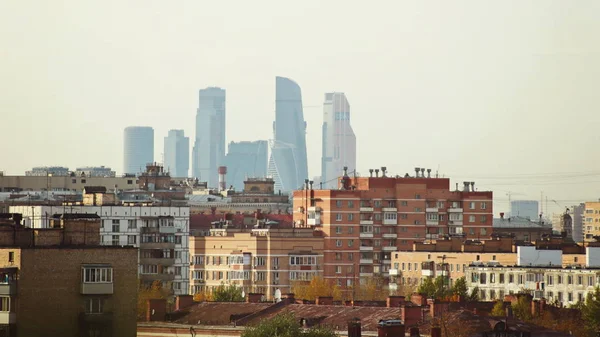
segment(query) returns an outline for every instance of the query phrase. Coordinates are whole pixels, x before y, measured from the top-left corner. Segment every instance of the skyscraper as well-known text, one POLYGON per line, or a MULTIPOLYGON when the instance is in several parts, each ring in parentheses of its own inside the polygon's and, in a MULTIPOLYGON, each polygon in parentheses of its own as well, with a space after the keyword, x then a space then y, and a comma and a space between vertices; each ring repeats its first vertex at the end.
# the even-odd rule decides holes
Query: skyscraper
POLYGON ((124 173, 129 174, 136 174, 144 171, 147 164, 154 161, 154 131, 152 127, 136 126, 126 127, 124 131, 124 173))
POLYGON ((269 174, 275 179, 275 189, 283 191, 290 192, 300 187, 308 176, 306 142, 305 138, 306 126, 303 115, 301 92, 300 87, 293 81, 287 78, 281 77, 276 77, 276 119, 274 123, 274 140, 270 143, 271 151, 271 156, 269 160, 269 174))
POLYGON ((189 163, 189 137, 185 137, 184 130, 170 130, 167 137, 164 138, 164 166, 169 172, 172 177, 188 177, 189 163))
POLYGON ((242 142, 233 142, 229 143, 228 150, 225 160, 225 166, 227 166, 227 185, 233 186, 236 190, 241 191, 244 186, 244 180, 249 177, 265 177, 267 173, 267 161, 268 141, 244 141, 242 142))
POLYGON ((338 177, 342 175, 342 171, 344 167, 348 167, 349 172, 355 171, 356 165, 356 138, 354 133, 350 124, 350 107, 348 102, 344 93, 326 93, 325 96, 323 117, 322 138, 322 164, 320 181, 323 189, 334 189, 338 187, 338 177))
POLYGON ((514 200, 510 202, 511 209, 510 216, 515 217, 517 216, 529 219, 535 221, 539 220, 539 207, 538 201, 534 200, 514 200))
POLYGON ((207 181, 209 187, 217 187, 218 183, 218 175, 217 168, 224 164, 225 150, 225 136, 226 110, 225 103, 226 93, 224 89, 214 87, 210 87, 199 91, 199 106, 197 110, 196 121, 196 129, 195 142, 193 152, 193 176, 203 181, 207 181))

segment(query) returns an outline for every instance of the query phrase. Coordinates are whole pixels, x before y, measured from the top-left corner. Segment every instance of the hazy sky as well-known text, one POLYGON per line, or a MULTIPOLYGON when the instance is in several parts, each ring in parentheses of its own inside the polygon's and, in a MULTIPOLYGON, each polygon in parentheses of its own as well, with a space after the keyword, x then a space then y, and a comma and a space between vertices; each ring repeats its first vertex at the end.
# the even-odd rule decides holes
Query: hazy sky
MULTIPOLYGON (((156 159, 160 160, 166 131, 177 127, 193 138, 198 89, 216 85, 227 89, 227 141, 271 139, 274 116, 275 75, 293 78, 303 88, 310 175, 319 174, 323 93, 331 91, 345 91, 351 105, 351 119, 358 140, 358 171, 384 166, 395 175, 413 171, 414 166, 429 167, 457 181, 474 180, 477 188, 495 190, 496 212, 507 208, 507 191, 513 191, 513 198, 540 198, 540 191, 565 206, 577 200, 600 198, 600 97, 598 93, 600 73, 600 1, 355 1, 351 0, 161 1, 0 1, 0 110, 2 118, 0 170, 17 175, 35 165, 85 166, 106 164, 121 173, 123 128, 132 125, 154 126, 156 159)), ((561 209, 550 201, 548 211, 561 209)))

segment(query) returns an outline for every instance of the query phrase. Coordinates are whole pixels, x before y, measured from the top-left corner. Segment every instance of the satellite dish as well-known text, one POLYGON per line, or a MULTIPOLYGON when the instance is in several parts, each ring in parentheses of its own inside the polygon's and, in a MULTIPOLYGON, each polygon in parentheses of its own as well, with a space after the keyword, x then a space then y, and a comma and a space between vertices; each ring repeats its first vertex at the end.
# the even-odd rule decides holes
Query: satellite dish
POLYGON ((241 295, 244 299, 246 297, 245 292, 243 289, 241 295))
POLYGON ((276 302, 280 302, 281 300, 281 291, 280 289, 276 289, 274 296, 274 297, 276 301, 276 302))

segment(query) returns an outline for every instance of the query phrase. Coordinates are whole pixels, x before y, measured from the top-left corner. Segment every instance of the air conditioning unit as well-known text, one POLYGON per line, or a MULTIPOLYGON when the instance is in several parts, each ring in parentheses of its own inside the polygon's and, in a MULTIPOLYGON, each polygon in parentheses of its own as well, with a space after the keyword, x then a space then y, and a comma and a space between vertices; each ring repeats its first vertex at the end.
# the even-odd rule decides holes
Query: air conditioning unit
POLYGON ((274 270, 278 270, 279 268, 278 264, 277 266, 276 264, 273 268, 274 270))

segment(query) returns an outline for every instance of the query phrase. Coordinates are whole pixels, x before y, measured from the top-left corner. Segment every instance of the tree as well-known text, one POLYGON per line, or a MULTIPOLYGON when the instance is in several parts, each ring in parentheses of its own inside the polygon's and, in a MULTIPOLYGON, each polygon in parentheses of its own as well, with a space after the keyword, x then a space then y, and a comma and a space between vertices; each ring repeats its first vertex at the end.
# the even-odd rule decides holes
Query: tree
POLYGON ((591 332, 595 332, 600 331, 600 287, 597 286, 593 292, 588 293, 585 304, 581 311, 583 320, 586 322, 586 325, 591 332))
POLYGON ((468 299, 468 290, 467 283, 465 277, 460 277, 455 281, 453 286, 452 289, 452 294, 458 296, 459 296, 464 299, 468 299))
POLYGON ((384 300, 388 297, 389 293, 382 290, 387 286, 384 281, 381 277, 372 277, 367 279, 365 283, 359 286, 357 294, 355 294, 355 299, 359 300, 372 301, 379 301, 384 300))
POLYGON ((151 286, 147 286, 142 283, 140 283, 138 291, 138 299, 137 312, 138 320, 144 320, 146 315, 147 305, 147 300, 152 299, 169 299, 172 292, 167 288, 163 286, 162 282, 157 280, 153 282, 151 286))
POLYGON ((283 337, 337 337, 334 331, 325 327, 312 327, 306 330, 302 329, 299 320, 292 314, 288 312, 276 315, 276 316, 268 320, 264 320, 254 327, 247 327, 242 333, 241 337, 268 337, 272 336, 283 337))
POLYGON ((424 295, 428 298, 434 297, 433 296, 435 292, 435 286, 432 280, 432 278, 428 277, 423 280, 423 281, 419 286, 417 290, 417 292, 424 295))
POLYGON ((525 321, 529 321, 532 319, 531 308, 531 302, 528 297, 524 296, 519 296, 516 302, 512 304, 512 309, 515 317, 519 318, 521 320, 525 321))
POLYGON ((451 293, 450 289, 447 289, 445 285, 446 280, 441 276, 439 276, 434 279, 430 278, 426 278, 421 284, 417 290, 417 292, 425 295, 426 297, 430 298, 443 299, 450 295, 451 293))
POLYGON ((471 302, 475 302, 479 301, 479 289, 477 286, 473 288, 470 294, 467 299, 467 300, 471 302))
POLYGON ((491 312, 491 316, 505 316, 504 303, 502 300, 498 300, 495 304, 491 312))
POLYGON ((222 283, 214 289, 211 295, 212 301, 219 302, 240 302, 244 300, 242 293, 243 289, 235 285, 226 285, 222 283))
POLYGON ((204 291, 194 294, 193 299, 193 301, 197 302, 212 301, 212 294, 209 292, 204 291))
POLYGON ((295 295, 296 298, 301 299, 313 301, 316 300, 316 297, 328 297, 330 296, 334 298, 334 300, 341 300, 341 291, 339 287, 331 281, 318 276, 313 278, 310 282, 305 282, 299 281, 292 283, 292 291, 295 295))

